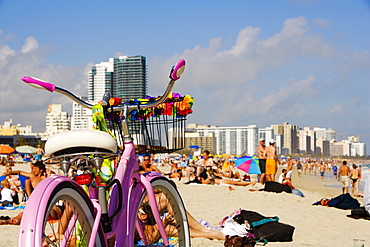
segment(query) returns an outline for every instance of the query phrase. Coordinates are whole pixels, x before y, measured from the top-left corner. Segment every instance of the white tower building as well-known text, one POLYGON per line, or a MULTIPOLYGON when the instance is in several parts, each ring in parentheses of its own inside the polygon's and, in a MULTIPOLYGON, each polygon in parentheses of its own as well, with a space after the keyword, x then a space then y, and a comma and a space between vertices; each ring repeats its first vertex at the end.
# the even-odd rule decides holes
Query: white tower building
POLYGON ((62 105, 60 104, 49 104, 46 117, 46 128, 45 135, 50 137, 50 136, 70 130, 70 124, 71 120, 70 116, 67 112, 63 112, 62 109, 62 105))

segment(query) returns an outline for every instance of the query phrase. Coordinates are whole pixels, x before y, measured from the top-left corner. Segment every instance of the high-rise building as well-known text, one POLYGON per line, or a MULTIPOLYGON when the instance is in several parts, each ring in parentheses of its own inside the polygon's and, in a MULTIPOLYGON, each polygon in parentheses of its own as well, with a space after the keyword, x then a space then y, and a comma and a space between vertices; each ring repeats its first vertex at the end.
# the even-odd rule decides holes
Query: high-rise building
POLYGON ((329 129, 318 127, 314 127, 313 129, 316 133, 316 138, 317 138, 321 137, 329 141, 337 140, 336 139, 336 132, 330 128, 329 129))
POLYGON ((125 101, 138 98, 143 98, 146 96, 147 86, 146 58, 142 56, 120 56, 117 58, 110 58, 108 62, 103 62, 92 67, 89 73, 88 86, 88 100, 95 102, 101 100, 105 92, 109 92, 111 96, 121 98, 125 101))
POLYGON ((298 147, 299 153, 304 154, 312 154, 314 155, 316 151, 316 135, 315 131, 310 129, 310 127, 304 127, 303 129, 299 129, 298 132, 298 147))
POLYGON ((68 130, 70 130, 70 123, 71 119, 70 115, 66 112, 62 112, 62 105, 60 104, 49 104, 46 117, 46 128, 45 135, 48 136, 52 136, 56 134, 64 132, 68 130))
POLYGON ((266 145, 268 145, 269 141, 273 139, 275 139, 274 129, 271 127, 268 127, 264 128, 259 128, 258 131, 258 139, 262 138, 266 140, 265 141, 266 145))
POLYGON ((351 148, 351 155, 354 156, 366 156, 366 145, 365 143, 355 142, 357 143, 352 143, 351 148))
MULTIPOLYGON (((92 110, 84 107, 75 102, 73 102, 72 109, 71 126, 71 130, 90 129, 92 129, 92 124, 93 126, 92 119, 92 110)), ((86 101, 88 97, 79 97, 83 100, 86 101)))
POLYGON ((285 123, 281 125, 271 125, 271 126, 274 130, 275 135, 282 135, 283 139, 282 154, 291 154, 298 153, 298 139, 297 134, 298 126, 287 123, 285 123))
POLYGON ((317 137, 316 143, 315 154, 320 155, 330 155, 330 142, 324 138, 323 137, 319 137, 318 139, 317 137))
POLYGON ((239 127, 222 127, 206 125, 188 124, 187 128, 195 129, 196 132, 198 132, 200 137, 209 137, 212 132, 216 140, 216 148, 215 153, 218 154, 248 155, 256 155, 257 148, 258 144, 258 129, 256 125, 243 126, 239 127))

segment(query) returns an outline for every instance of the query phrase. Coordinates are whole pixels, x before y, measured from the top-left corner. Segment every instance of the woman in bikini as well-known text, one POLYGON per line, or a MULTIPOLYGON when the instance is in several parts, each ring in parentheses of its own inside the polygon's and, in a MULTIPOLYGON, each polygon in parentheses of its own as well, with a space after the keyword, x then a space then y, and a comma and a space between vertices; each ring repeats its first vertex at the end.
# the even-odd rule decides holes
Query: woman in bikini
POLYGON ((361 170, 359 169, 358 168, 356 164, 353 164, 353 168, 350 172, 350 176, 352 187, 352 193, 354 196, 358 196, 359 194, 359 179, 361 176, 361 170))

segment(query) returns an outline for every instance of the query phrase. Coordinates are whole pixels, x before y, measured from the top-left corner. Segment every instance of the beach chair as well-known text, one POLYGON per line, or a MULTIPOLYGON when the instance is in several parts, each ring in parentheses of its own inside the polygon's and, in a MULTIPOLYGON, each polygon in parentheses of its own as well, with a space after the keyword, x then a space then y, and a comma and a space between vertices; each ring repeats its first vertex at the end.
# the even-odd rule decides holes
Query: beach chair
POLYGON ((2 176, 0 176, 0 188, 2 188, 1 185, 1 181, 3 181, 6 177, 6 175, 2 176))
POLYGON ((19 174, 18 177, 19 181, 20 180, 22 192, 22 197, 21 201, 24 202, 26 202, 28 199, 28 197, 25 190, 26 186, 25 184, 27 179, 30 179, 27 177, 19 174))

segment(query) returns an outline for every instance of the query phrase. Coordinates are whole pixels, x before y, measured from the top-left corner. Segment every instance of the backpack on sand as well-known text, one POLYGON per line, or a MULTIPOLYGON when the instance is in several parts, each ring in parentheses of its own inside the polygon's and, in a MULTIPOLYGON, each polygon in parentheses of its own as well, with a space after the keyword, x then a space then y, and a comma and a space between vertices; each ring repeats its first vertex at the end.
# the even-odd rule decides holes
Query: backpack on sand
POLYGON ((278 222, 280 218, 276 217, 266 217, 258 213, 253 211, 241 210, 240 214, 232 218, 240 224, 244 223, 246 221, 251 226, 252 232, 255 236, 255 239, 265 239, 269 242, 288 242, 293 241, 293 234, 295 229, 296 228, 290 225, 278 222))

